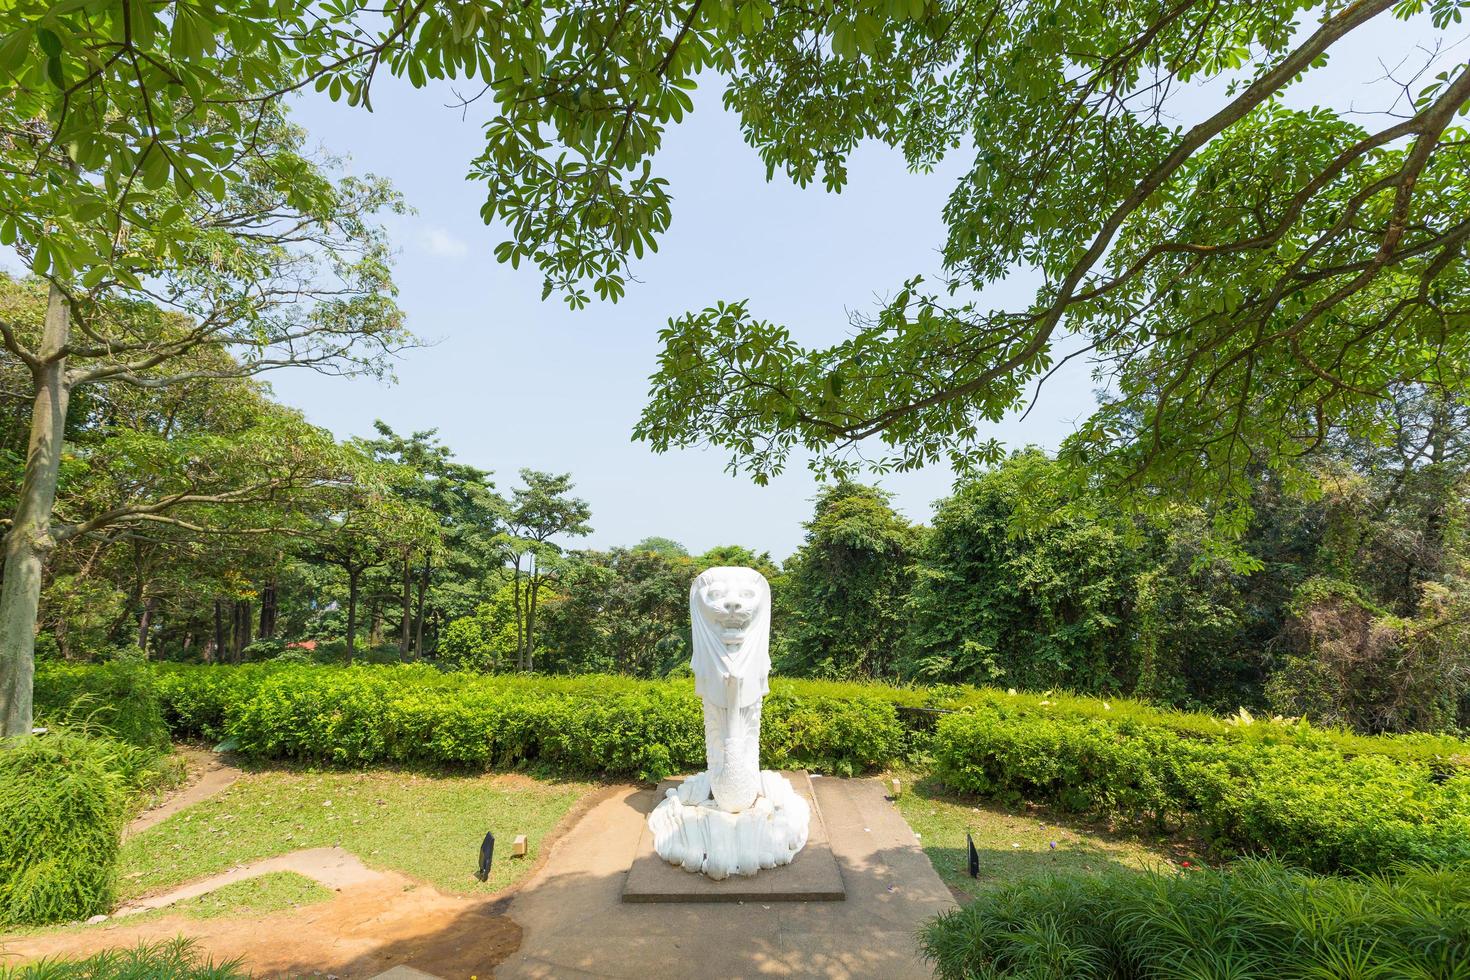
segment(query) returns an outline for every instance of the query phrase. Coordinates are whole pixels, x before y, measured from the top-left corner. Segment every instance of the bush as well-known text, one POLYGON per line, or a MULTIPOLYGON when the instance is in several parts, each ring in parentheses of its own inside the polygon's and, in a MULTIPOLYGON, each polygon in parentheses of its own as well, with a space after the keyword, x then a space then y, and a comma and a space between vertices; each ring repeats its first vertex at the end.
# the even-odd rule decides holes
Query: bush
POLYGON ((1095 876, 1052 876, 1008 883, 982 893, 971 904, 939 916, 922 931, 921 945, 942 978, 1056 978, 1060 980, 1185 977, 1382 977, 1461 978, 1470 965, 1470 868, 1409 869, 1393 876, 1355 879, 1317 877, 1263 861, 1246 861, 1225 872, 1149 873, 1114 871, 1095 876))
POLYGON ((254 662, 276 658, 284 652, 286 648, 285 641, 280 639, 259 639, 245 646, 241 651, 241 659, 246 662, 254 662))
POLYGON ((138 750, 105 738, 63 732, 17 740, 0 748, 0 873, 0 923, 35 924, 71 921, 110 911, 114 897, 116 856, 129 781, 142 769, 138 750))
POLYGON ((1321 871, 1382 869, 1400 861, 1452 861, 1470 858, 1470 772, 1447 773, 1425 763, 1369 755, 1352 757, 1320 742, 1309 727, 1294 741, 1287 726, 1277 726, 1278 741, 1202 740, 1138 723, 1007 713, 998 709, 979 709, 943 718, 935 736, 936 773, 951 789, 1009 800, 1026 799, 1080 812, 1116 814, 1163 823, 1177 821, 1222 853, 1266 853, 1321 871))
POLYGON ((236 959, 217 964, 210 958, 201 958, 194 940, 178 938, 151 944, 144 943, 133 949, 109 949, 80 960, 48 959, 17 967, 0 966, 0 980, 131 980, 245 980, 249 975, 236 959))
POLYGON ((163 714, 155 675, 141 659, 123 657, 105 664, 83 666, 52 663, 39 665, 35 688, 36 713, 44 723, 77 724, 104 729, 120 739, 138 747, 162 750, 170 745, 169 729, 163 714))
MULTIPOLYGON (((165 716, 177 735, 217 740, 234 738, 241 751, 254 756, 353 765, 384 762, 479 767, 543 764, 566 771, 655 778, 704 766, 702 710, 690 680, 642 681, 610 676, 538 677, 444 673, 424 665, 340 668, 262 664, 237 667, 171 665, 156 669, 165 716)), ((880 697, 837 697, 805 693, 800 685, 777 683, 765 704, 761 760, 769 767, 803 767, 839 774, 869 771, 894 761, 905 737, 893 703, 880 697)))

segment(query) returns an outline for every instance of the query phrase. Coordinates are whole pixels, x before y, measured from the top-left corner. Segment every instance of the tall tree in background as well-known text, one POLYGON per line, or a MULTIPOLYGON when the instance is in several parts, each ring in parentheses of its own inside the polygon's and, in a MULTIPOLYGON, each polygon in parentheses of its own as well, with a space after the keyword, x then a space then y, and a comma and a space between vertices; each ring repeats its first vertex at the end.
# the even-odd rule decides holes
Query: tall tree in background
POLYGON ((889 493, 843 480, 821 491, 802 547, 789 563, 787 590, 792 613, 783 626, 783 651, 780 670, 802 675, 838 678, 893 678, 906 621, 904 606, 910 587, 910 567, 921 540, 921 532, 892 509, 889 493))
POLYGON ((1029 511, 1073 503, 1058 463, 1037 450, 1019 452, 988 472, 957 487, 955 494, 939 504, 915 574, 903 674, 929 682, 966 681, 1040 690, 1055 687, 1098 692, 1131 689, 1135 671, 1129 618, 1136 588, 1135 576, 1147 566, 1149 541, 1135 538, 1133 522, 1096 498, 1082 502, 1093 510, 1088 518, 1050 520, 1044 527, 1030 527, 1029 511))
MULTIPOLYGON (((32 395, 31 432, 21 487, 6 539, 0 605, 0 733, 29 733, 35 624, 44 566, 57 538, 50 525, 72 391, 90 385, 129 385, 146 388, 251 376, 281 367, 302 366, 331 373, 382 372, 385 358, 407 341, 392 295, 385 240, 375 214, 401 205, 389 186, 373 179, 336 178, 330 167, 303 156, 303 134, 277 115, 260 119, 251 150, 234 161, 234 177, 218 200, 191 193, 184 181, 164 184, 144 159, 139 188, 147 203, 128 201, 134 182, 112 169, 90 173, 91 209, 79 205, 40 239, 15 237, 35 203, 7 199, 0 207, 0 235, 47 286, 46 314, 39 326, 0 318, 0 345, 25 366, 32 395), (122 212, 137 213, 139 224, 118 219, 122 212)), ((166 498, 125 505, 108 520, 154 518, 173 505, 212 501, 186 488, 166 498)), ((32 142, 11 138, 0 142, 0 171, 31 166, 32 142)), ((37 186, 34 194, 70 192, 37 186)), ((232 132, 211 132, 228 142, 232 132)))
POLYGON ((523 486, 513 490, 507 520, 509 532, 503 541, 512 561, 518 648, 517 669, 527 672, 534 669, 535 636, 537 607, 542 588, 563 549, 551 539, 558 536, 584 536, 591 533, 589 504, 579 498, 569 496, 573 486, 570 474, 557 475, 523 468, 520 473, 523 486))
POLYGON ((438 545, 440 528, 435 514, 422 504, 406 499, 401 487, 414 481, 417 475, 413 471, 375 461, 353 446, 351 469, 317 516, 316 523, 305 535, 301 548, 307 557, 339 568, 347 577, 346 656, 349 665, 355 655, 360 589, 363 573, 413 551, 433 551, 438 545))
MULTIPOLYGON (((433 513, 441 529, 431 548, 421 546, 400 556, 401 592, 400 599, 399 652, 425 654, 423 638, 427 606, 440 607, 444 603, 431 599, 430 586, 435 581, 445 589, 477 593, 484 568, 493 563, 498 553, 495 537, 502 529, 507 504, 495 493, 489 472, 455 461, 451 449, 435 438, 436 429, 402 436, 382 421, 376 421, 377 438, 362 441, 363 448, 374 458, 416 475, 412 480, 399 481, 397 493, 433 513)), ((460 615, 474 605, 445 595, 452 608, 444 612, 448 615, 460 615)))

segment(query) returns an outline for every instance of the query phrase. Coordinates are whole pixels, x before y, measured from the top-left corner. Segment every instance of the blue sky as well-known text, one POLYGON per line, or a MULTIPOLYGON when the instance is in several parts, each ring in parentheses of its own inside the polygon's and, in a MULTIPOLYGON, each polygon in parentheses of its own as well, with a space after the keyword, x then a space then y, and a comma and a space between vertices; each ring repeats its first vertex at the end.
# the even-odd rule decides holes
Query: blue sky
MULTIPOLYGON (((934 274, 945 232, 940 209, 966 161, 959 157, 932 175, 909 175, 899 153, 867 147, 852 160, 850 186, 839 195, 765 179, 763 166, 718 103, 718 88, 704 90, 692 119, 671 132, 659 168, 672 184, 674 222, 656 255, 639 263, 625 299, 572 312, 556 297, 542 302, 539 273, 496 264, 491 250, 505 235, 480 221, 483 187, 463 177, 480 144, 479 126, 444 106, 454 98, 448 86, 423 90, 389 82, 374 92, 375 113, 352 112, 320 99, 304 99, 294 114, 324 147, 351 156, 350 170, 388 176, 417 212, 388 226, 398 250, 396 276, 412 329, 433 345, 407 352, 398 364, 396 385, 283 371, 271 379, 279 396, 340 436, 366 434, 377 417, 400 431, 435 428, 464 461, 494 470, 503 490, 521 466, 570 473, 593 509, 593 547, 630 544, 652 533, 672 537, 695 551, 734 541, 784 558, 798 546, 817 484, 800 459, 766 488, 725 472, 726 455, 714 450, 655 454, 629 436, 644 403, 658 350, 656 333, 670 317, 717 300, 749 299, 757 315, 788 324, 804 343, 827 343, 848 331, 847 310, 867 309, 915 273, 934 274)), ((1005 439, 1053 446, 1093 405, 1086 369, 1058 378, 1027 422, 998 427, 1005 439)), ((879 479, 911 519, 926 520, 932 501, 949 493, 953 474, 939 467, 879 479)), ((1024 303, 1033 291, 1018 281, 995 290, 997 302, 1024 303)))
MULTIPOLYGON (((397 366, 398 384, 325 378, 298 370, 271 379, 279 396, 340 436, 367 434, 375 417, 402 431, 435 428, 462 460, 494 471, 505 490, 521 466, 570 473, 592 508, 595 533, 581 543, 602 548, 657 534, 677 539, 696 552, 720 543, 741 543, 786 558, 799 544, 817 484, 799 459, 766 488, 725 472, 725 454, 711 450, 657 455, 630 439, 656 359, 656 333, 669 317, 720 299, 750 299, 755 315, 785 323, 804 344, 830 343, 848 330, 847 311, 867 309, 912 274, 937 272, 944 198, 968 161, 960 151, 933 175, 910 175, 896 151, 866 146, 851 161, 849 186, 839 195, 765 179, 764 168, 719 104, 717 79, 706 79, 693 116, 671 131, 656 166, 672 185, 674 221, 657 254, 636 265, 638 278, 621 302, 570 312, 557 298, 541 302, 539 273, 497 265, 490 254, 504 233, 481 222, 482 187, 464 176, 478 149, 484 108, 475 105, 463 120, 447 84, 418 91, 386 77, 375 90, 371 116, 309 95, 297 102, 296 117, 323 147, 350 157, 351 171, 389 176, 417 213, 391 222, 401 295, 412 329, 433 345, 408 352, 397 366)), ((1292 93, 1291 102, 1380 109, 1393 99, 1387 83, 1363 85, 1438 34, 1421 22, 1352 38, 1333 54, 1334 65, 1292 93)), ((1048 384, 1030 417, 993 426, 993 434, 1015 445, 1055 446, 1092 407, 1094 384, 1084 363, 1076 362, 1048 384)), ((950 492, 952 473, 938 467, 879 479, 911 519, 927 520, 932 501, 950 492)), ((986 293, 995 305, 1022 305, 1033 291, 1023 272, 986 293)), ((1177 111, 1211 104, 1186 93, 1177 111)))

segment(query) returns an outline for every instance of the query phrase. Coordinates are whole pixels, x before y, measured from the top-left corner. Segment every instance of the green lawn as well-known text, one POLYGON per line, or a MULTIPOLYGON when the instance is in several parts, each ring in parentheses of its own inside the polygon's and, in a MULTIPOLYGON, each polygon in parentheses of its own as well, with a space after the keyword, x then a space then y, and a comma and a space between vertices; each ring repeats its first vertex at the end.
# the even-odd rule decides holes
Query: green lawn
POLYGON ((208 893, 156 911, 160 913, 181 913, 190 917, 206 919, 227 915, 260 915, 329 900, 335 894, 332 890, 312 879, 293 871, 279 871, 228 884, 208 893))
POLYGON ((903 791, 897 804, 941 878, 954 890, 972 896, 985 886, 1030 875, 1055 871, 1099 871, 1113 866, 1141 869, 1196 859, 1186 847, 1166 839, 1150 840, 1131 834, 1114 832, 1101 824, 1063 818, 1037 808, 1014 810, 948 793, 932 778, 892 772, 884 777, 886 786, 895 775, 903 781, 903 791), (965 832, 972 834, 979 856, 979 878, 968 877, 965 832))
POLYGON ((225 870, 234 866, 304 848, 341 845, 371 866, 400 871, 451 892, 490 892, 512 883, 527 871, 547 833, 577 800, 590 790, 589 783, 545 782, 515 775, 456 777, 389 771, 343 773, 335 772, 264 771, 247 774, 220 795, 196 804, 125 842, 120 856, 119 897, 124 900, 225 870), (489 882, 481 883, 472 877, 485 831, 496 833, 497 851, 489 882), (519 833, 527 834, 530 852, 525 859, 511 859, 511 840, 519 833))

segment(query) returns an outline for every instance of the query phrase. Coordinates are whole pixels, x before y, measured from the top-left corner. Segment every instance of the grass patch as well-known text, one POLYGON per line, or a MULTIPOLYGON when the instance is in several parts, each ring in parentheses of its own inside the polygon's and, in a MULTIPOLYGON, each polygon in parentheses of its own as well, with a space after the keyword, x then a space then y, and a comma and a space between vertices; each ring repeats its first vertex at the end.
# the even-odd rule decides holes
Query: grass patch
POLYGON ((312 879, 293 871, 279 871, 228 884, 211 892, 158 911, 183 914, 193 918, 207 919, 225 916, 257 916, 329 900, 335 894, 332 890, 312 879))
POLYGON ((254 917, 329 900, 336 893, 314 880, 290 870, 270 873, 226 885, 212 892, 162 908, 134 914, 122 919, 111 918, 96 924, 70 923, 22 928, 9 931, 7 935, 43 935, 51 933, 111 929, 122 923, 129 926, 174 915, 183 915, 190 918, 206 919, 230 916, 241 917, 254 917))
POLYGON ((936 779, 907 773, 890 773, 883 782, 897 776, 904 786, 896 806, 919 837, 919 842, 940 877, 954 891, 972 898, 988 887, 1030 875, 1070 871, 1092 873, 1113 869, 1145 870, 1183 861, 1199 861, 1190 849, 1168 838, 1148 840, 1136 835, 1116 832, 1101 824, 1061 818, 1040 807, 1026 807, 1014 810, 947 792, 936 779), (980 859, 979 878, 968 877, 965 831, 972 833, 980 859))
POLYGON ((106 950, 84 959, 47 959, 16 967, 0 966, 0 980, 128 980, 248 980, 249 975, 236 959, 220 963, 202 955, 192 940, 178 938, 153 944, 142 944, 135 948, 106 950))
POLYGON ((575 782, 550 783, 513 775, 461 777, 387 771, 353 773, 265 771, 248 774, 219 795, 188 808, 125 842, 120 857, 119 893, 126 900, 250 862, 306 848, 342 845, 370 866, 402 872, 449 892, 480 893, 496 890, 516 881, 529 869, 548 831, 591 786, 575 782), (494 831, 499 845, 488 883, 480 883, 472 877, 485 831, 494 831), (528 835, 528 858, 511 859, 510 842, 518 832, 528 835))

